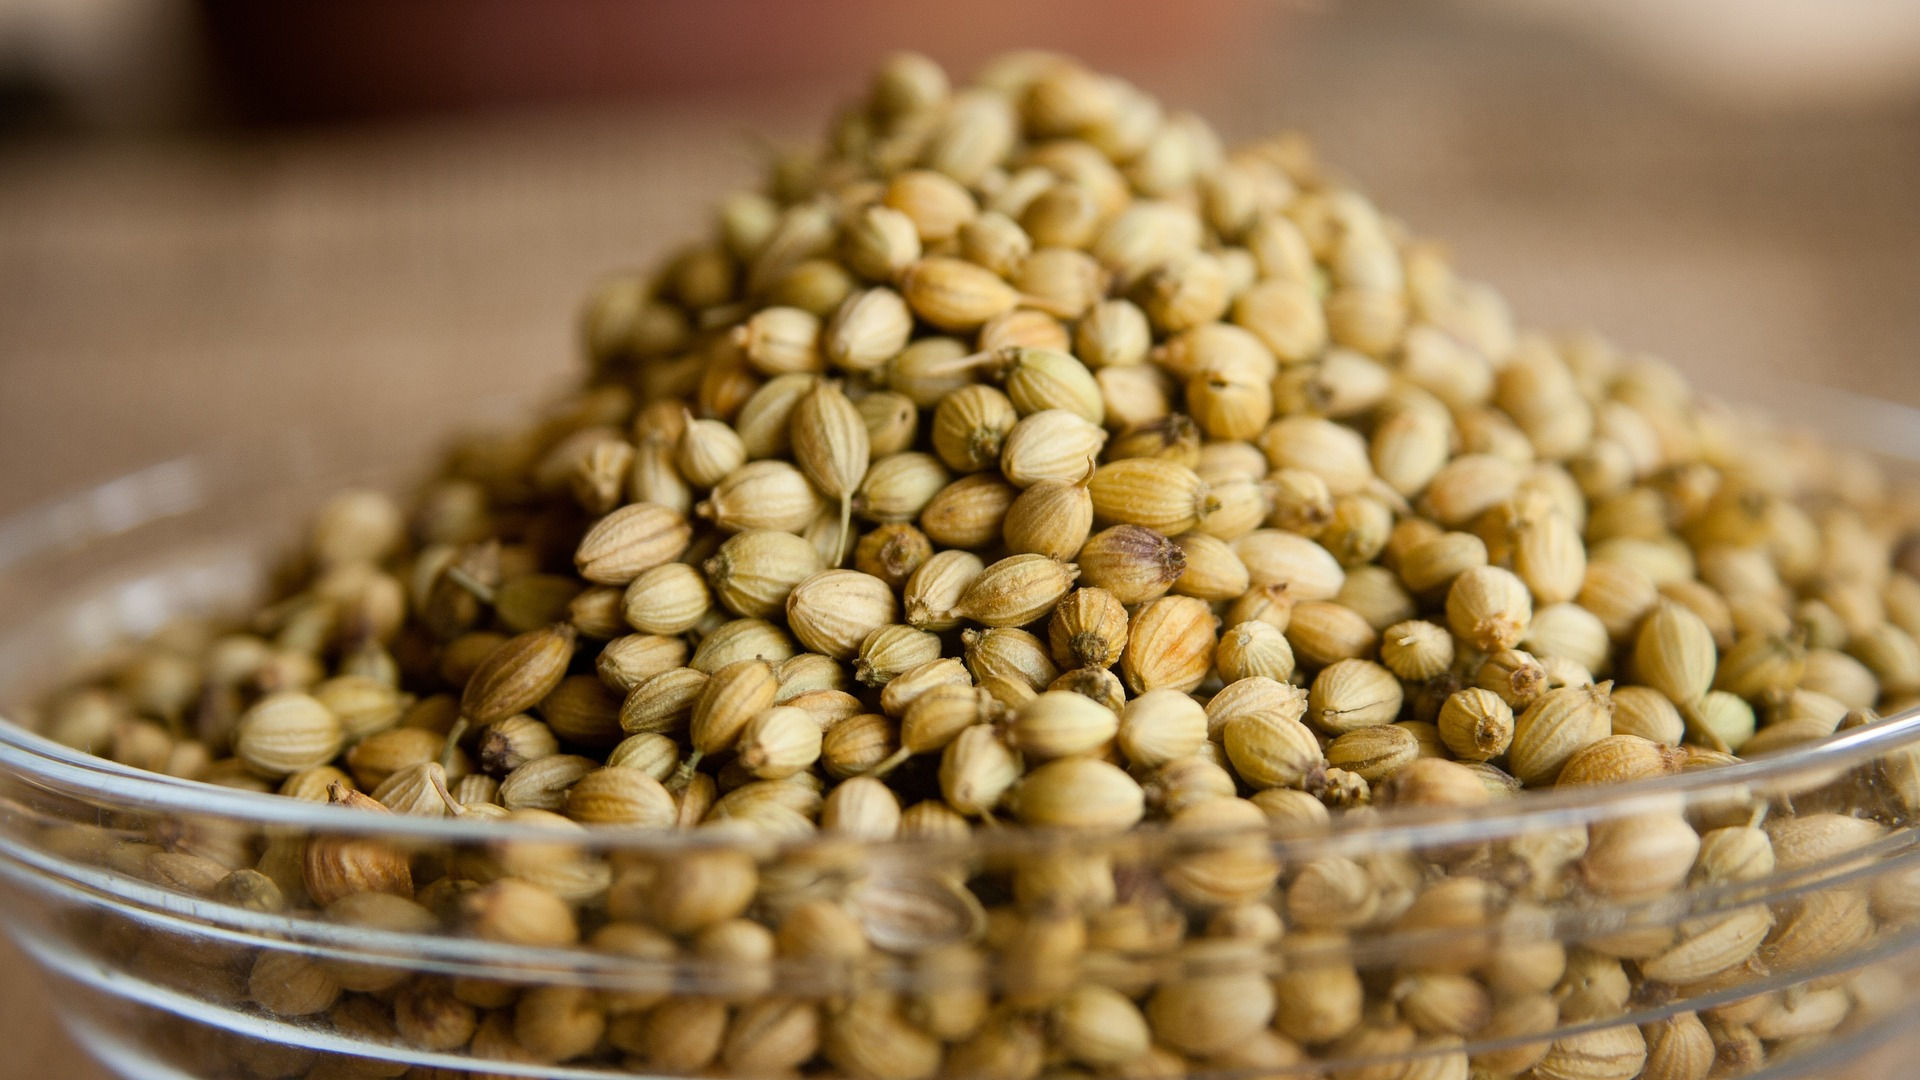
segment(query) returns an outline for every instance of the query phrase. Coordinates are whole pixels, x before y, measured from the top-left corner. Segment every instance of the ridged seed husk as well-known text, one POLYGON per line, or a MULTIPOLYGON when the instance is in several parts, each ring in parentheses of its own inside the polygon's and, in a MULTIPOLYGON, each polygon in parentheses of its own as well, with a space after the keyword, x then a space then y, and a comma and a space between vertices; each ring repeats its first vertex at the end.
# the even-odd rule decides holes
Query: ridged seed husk
POLYGON ((1077 482, 1089 475, 1108 436, 1100 426, 1069 410, 1056 408, 1040 411, 1021 418, 1008 433, 1000 452, 1000 468, 1008 482, 1023 487, 1045 480, 1077 482))
POLYGON ((1120 769, 1108 763, 1084 757, 1066 757, 1042 765, 1026 773, 1013 793, 1014 812, 1027 825, 1120 831, 1138 822, 1144 813, 1144 793, 1139 784, 1120 769))
POLYGON ((1101 424, 1105 418, 1103 397, 1098 384, 1086 367, 1068 353, 1052 349, 1013 346, 998 351, 995 359, 999 378, 1010 399, 1021 413, 1030 414, 1057 409, 1071 413, 1091 423, 1101 424))
POLYGON ((1643 1076, 1650 1080, 1705 1080, 1715 1063, 1716 1049, 1712 1035, 1695 1013, 1681 1013, 1642 1027, 1642 1033, 1647 1043, 1647 1060, 1643 1076))
POLYGON ((938 774, 940 791, 948 807, 962 815, 979 816, 993 812, 1021 775, 1021 762, 996 729, 989 724, 976 724, 961 729, 943 749, 938 774))
POLYGON ((1223 730, 1226 754, 1240 777, 1257 787, 1303 787, 1326 765, 1320 747, 1311 730, 1297 720, 1275 715, 1249 714, 1228 721, 1223 730))
POLYGON ((806 539, 785 531, 747 530, 728 538, 702 566, 717 598, 727 609, 741 616, 763 618, 783 613, 788 595, 796 584, 824 568, 820 554, 806 539))
POLYGON ((995 467, 999 461, 1003 444, 1020 417, 1002 391, 986 385, 970 385, 943 396, 935 410, 931 437, 934 450, 948 467, 960 472, 971 472, 995 467))
POLYGON ((1693 827, 1679 814, 1654 812, 1598 823, 1589 827, 1590 840, 1580 865, 1585 884, 1598 894, 1620 899, 1634 899, 1662 895, 1683 883, 1699 851, 1700 839, 1693 827))
POLYGON ((773 704, 777 688, 777 680, 772 666, 764 660, 738 660, 719 670, 702 686, 692 706, 690 730, 693 747, 701 753, 717 753, 731 748, 748 721, 755 715, 773 704))
POLYGON ((1170 689, 1159 689, 1138 695, 1126 703, 1121 712, 1117 737, 1120 748, 1132 764, 1152 768, 1189 756, 1199 751, 1208 738, 1208 719, 1204 708, 1189 695, 1170 689))
POLYGON ((491 651, 469 678, 461 697, 461 713, 473 722, 483 724, 525 711, 549 695, 565 676, 575 648, 578 633, 568 624, 557 625, 527 632, 507 640, 491 651))
POLYGON ((1075 560, 1086 582, 1110 593, 1124 605, 1143 604, 1164 595, 1186 570, 1186 556, 1179 546, 1163 534, 1143 526, 1123 524, 1102 530, 1087 539, 1075 560))
MULTIPOLYGON (((407 855, 377 838, 344 835, 316 837, 308 841, 303 852, 302 879, 306 891, 316 904, 325 905, 342 898, 365 893, 383 893, 403 897, 413 896, 413 880, 407 855)), ((387 814, 387 809, 372 798, 350 790, 336 782, 329 790, 329 803, 359 810, 387 814)))
POLYGON ((614 824, 655 828, 671 828, 676 820, 677 808, 672 797, 658 779, 637 770, 622 768, 601 768, 583 776, 567 791, 566 812, 571 819, 591 824, 614 824))
POLYGON ((339 718, 321 702, 306 694, 289 690, 267 695, 242 714, 234 729, 234 752, 253 772, 275 779, 327 764, 339 753, 346 735, 339 718))
POLYGON ((1070 560, 1079 552, 1090 534, 1094 518, 1094 507, 1085 485, 1057 481, 1042 481, 1027 488, 1009 506, 1003 528, 1003 538, 1010 552, 1038 554, 1061 560, 1070 560))
POLYGON ((1071 588, 1080 571, 1076 565, 1038 554, 1029 553, 1010 556, 987 566, 964 590, 952 611, 967 619, 991 627, 1014 627, 1032 622, 1051 610, 1071 588))
POLYGON ((582 576, 589 581, 613 585, 625 585, 646 570, 678 558, 686 549, 691 538, 691 528, 682 515, 671 508, 648 503, 635 503, 614 511, 594 524, 575 551, 575 562, 582 576))
POLYGON ((1216 641, 1217 620, 1206 603, 1192 597, 1170 596, 1147 603, 1130 621, 1127 646, 1121 658, 1121 674, 1134 694, 1162 688, 1191 691, 1201 685, 1211 668, 1216 641))
POLYGON ((966 261, 944 256, 928 256, 904 270, 900 279, 902 294, 915 315, 934 326, 955 331, 974 330, 994 317, 1014 309, 1020 296, 1014 288, 987 269, 966 261))
POLYGON ((824 505, 820 494, 800 470, 782 460, 751 461, 732 472, 712 489, 707 500, 696 506, 696 512, 728 532, 764 529, 798 533, 819 517, 824 505))
POLYGON ((1148 527, 1164 536, 1174 536, 1194 528, 1205 509, 1210 487, 1195 472, 1174 462, 1156 458, 1131 458, 1108 463, 1094 470, 1088 487, 1097 519, 1112 524, 1130 524, 1148 527))
POLYGON ((1634 735, 1618 734, 1605 737, 1576 752, 1567 762, 1556 780, 1556 785, 1569 786, 1628 782, 1675 774, 1683 768, 1687 755, 1684 751, 1634 735))
POLYGON ((1345 582, 1345 571, 1333 554, 1311 539, 1281 530, 1258 530, 1234 541, 1234 549, 1248 569, 1252 584, 1256 586, 1284 585, 1295 602, 1334 599, 1345 582))
POLYGON ((1713 685, 1717 654, 1711 630, 1693 611, 1672 603, 1662 603, 1646 618, 1638 632, 1634 655, 1636 676, 1675 703, 1683 705, 1697 702, 1713 685))
POLYGON ((923 507, 919 517, 919 525, 935 543, 951 548, 984 549, 998 541, 1002 535, 1005 516, 1018 495, 1018 490, 1000 478, 987 473, 976 473, 961 478, 940 488, 923 507))
POLYGON ((678 732, 684 729, 698 697, 711 678, 705 673, 692 668, 681 667, 668 670, 645 680, 629 691, 621 706, 620 719, 621 728, 629 734, 678 732))
POLYGON ((1612 727, 1611 683, 1594 686, 1570 686, 1549 690, 1524 709, 1517 718, 1508 757, 1513 774, 1529 785, 1550 783, 1574 754, 1610 734, 1612 727))
POLYGON ((1419 757, 1421 752, 1420 738, 1409 728, 1391 724, 1383 724, 1354 729, 1333 739, 1324 752, 1328 767, 1348 771, 1371 783, 1381 782, 1419 757))
POLYGON ((942 642, 933 634, 900 624, 890 624, 874 629, 862 640, 855 665, 855 678, 863 684, 883 687, 899 676, 918 667, 941 659, 942 642))
POLYGON ((1404 693, 1398 680, 1383 667, 1369 661, 1351 659, 1337 661, 1324 669, 1314 678, 1309 697, 1309 715, 1314 725, 1322 731, 1336 735, 1374 725, 1388 724, 1397 718, 1402 708, 1404 693))
POLYGON ((895 597, 884 581, 859 571, 828 569, 810 576, 796 585, 785 601, 788 623, 798 640, 810 650, 843 660, 853 658, 868 635, 893 621, 895 597))
POLYGON ((1108 668, 1119 661, 1127 644, 1129 620, 1125 607, 1113 593, 1101 588, 1080 588, 1070 593, 1057 604, 1048 624, 1048 639, 1053 660, 1063 668, 1088 667, 1108 668))
POLYGON ((870 449, 868 433, 859 411, 834 382, 822 381, 796 403, 791 420, 791 442, 796 463, 822 493, 834 499, 847 499, 858 488, 867 471, 870 449))
POLYGON ((1457 758, 1470 761, 1486 761, 1505 753, 1514 735, 1514 718, 1511 706, 1491 691, 1479 688, 1466 688, 1449 696, 1443 704, 1436 720, 1441 738, 1457 758))
POLYGON ((1680 939, 1670 948, 1656 956, 1638 962, 1643 977, 1675 985, 1686 985, 1719 973, 1743 962, 1758 949, 1773 925, 1773 915, 1765 905, 1754 905, 1723 915, 1691 920, 1680 927, 1680 939))
POLYGON ((1012 747, 1031 759, 1043 760, 1096 751, 1117 734, 1119 719, 1111 709, 1080 694, 1067 691, 1051 690, 1042 693, 1016 710, 1007 722, 1007 737, 1012 747))
POLYGON ((1639 1030, 1631 1026, 1619 1026, 1600 1029, 1555 1040, 1543 1058, 1534 1066, 1532 1074, 1543 1080, 1631 1080, 1640 1075, 1647 1058, 1646 1043, 1639 1030))
POLYGON ((1532 598, 1525 584, 1511 572, 1492 565, 1470 568, 1457 577, 1448 591, 1446 605, 1449 624, 1455 634, 1483 651, 1492 652, 1513 647, 1525 636, 1533 615, 1532 598))

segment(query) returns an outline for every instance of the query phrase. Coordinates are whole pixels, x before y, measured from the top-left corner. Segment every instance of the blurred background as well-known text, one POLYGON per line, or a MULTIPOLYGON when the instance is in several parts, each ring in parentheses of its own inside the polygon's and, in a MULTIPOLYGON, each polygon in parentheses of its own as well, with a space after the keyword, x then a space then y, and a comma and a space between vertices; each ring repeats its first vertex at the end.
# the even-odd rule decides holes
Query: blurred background
MULTIPOLYGON (((1294 127, 1419 233, 1447 239, 1463 269, 1502 288, 1526 325, 1597 328, 1626 345, 1665 356, 1723 395, 1773 405, 1846 437, 1920 456, 1920 315, 1920 0, 1504 0, 1272 2, 1268 0, 981 0, 932 5, 870 0, 544 0, 279 0, 0 0, 0 515, 166 456, 350 415, 402 452, 424 448, 481 402, 539 394, 573 373, 572 314, 588 283, 609 270, 642 265, 700 228, 715 194, 751 181, 770 146, 812 139, 885 50, 918 48, 962 74, 994 51, 1031 45, 1064 49, 1212 119, 1229 140, 1294 127)), ((8 1075, 98 1078, 57 1032, 20 959, 0 954, 0 1032, 8 1075)))

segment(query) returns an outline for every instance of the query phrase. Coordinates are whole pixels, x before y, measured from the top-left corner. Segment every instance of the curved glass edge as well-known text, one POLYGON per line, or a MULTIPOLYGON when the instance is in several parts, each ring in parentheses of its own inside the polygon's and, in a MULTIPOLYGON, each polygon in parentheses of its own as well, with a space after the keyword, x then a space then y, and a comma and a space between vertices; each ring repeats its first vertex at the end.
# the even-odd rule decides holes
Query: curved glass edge
MULTIPOLYGON (((122 1002, 129 1002, 226 1033, 284 1047, 427 1068, 466 1069, 481 1065, 488 1073, 560 1080, 597 1080, 604 1077, 634 1075, 627 1069, 499 1061, 354 1038, 308 1024, 281 1019, 203 999, 102 964, 97 958, 53 942, 27 941, 22 948, 46 970, 80 988, 122 1002)), ((1447 1053, 1472 1054, 1576 1036, 1590 1032, 1653 1023, 1681 1013, 1705 1011, 1740 1000, 1851 973, 1911 952, 1920 941, 1920 931, 1910 931, 1876 943, 1874 948, 1789 973, 1776 974, 1740 986, 1633 1009, 1617 1015, 1572 1022, 1545 1032, 1470 1040, 1455 1046, 1437 1046, 1389 1055, 1357 1055, 1237 1069, 1205 1068, 1188 1075, 1213 1080, 1274 1076, 1325 1076, 1330 1069, 1360 1069, 1413 1062, 1447 1053)), ((1876 1016, 1865 1025, 1743 1076, 1750 1080, 1809 1075, 1811 1069, 1841 1064, 1902 1033, 1911 1034, 1920 1003, 1909 1002, 1876 1016)))
MULTIPOLYGON (((1328 828, 1312 833, 1245 828, 1178 831, 1180 843, 1267 835, 1280 857, 1312 857, 1389 849, 1414 850, 1488 840, 1685 807, 1821 779, 1834 772, 1866 766, 1895 751, 1920 749, 1920 707, 1785 753, 1715 768, 1625 783, 1530 793, 1478 807, 1437 812, 1431 808, 1387 808, 1349 825, 1337 816, 1328 828)), ((251 824, 452 843, 552 840, 550 830, 514 823, 368 813, 152 773, 66 747, 0 717, 0 763, 13 777, 61 794, 122 808, 224 817, 251 824)), ((569 841, 591 848, 648 852, 748 845, 774 854, 845 845, 846 840, 826 834, 801 838, 749 837, 741 830, 667 831, 595 826, 569 841)), ((977 832, 965 843, 943 847, 923 840, 866 842, 874 853, 1031 854, 1084 844, 1099 833, 1013 826, 977 832)), ((1171 834, 1166 828, 1150 826, 1126 834, 1147 845, 1171 834)))
MULTIPOLYGON (((556 982, 612 991, 672 989, 719 994, 743 988, 731 964, 681 956, 655 962, 571 947, 545 947, 489 941, 447 932, 402 932, 334 922, 317 913, 265 913, 162 887, 109 869, 79 864, 0 841, 0 883, 70 910, 95 909, 157 934, 199 939, 239 948, 300 951, 303 955, 441 974, 513 981, 556 982)), ((1508 947, 1549 942, 1574 943, 1712 917, 1757 905, 1789 903, 1812 894, 1864 886, 1920 868, 1920 845, 1912 835, 1897 835, 1808 867, 1712 889, 1695 889, 1639 901, 1553 904, 1541 909, 1538 918, 1498 921, 1468 935, 1508 947)), ((1310 963, 1319 957, 1348 960, 1361 969, 1389 966, 1461 939, 1461 929, 1413 930, 1382 928, 1313 949, 1292 948, 1263 960, 1276 975, 1288 963, 1310 963)), ((825 994, 845 989, 849 980, 897 989, 925 989, 923 974, 909 964, 886 962, 838 969, 809 959, 777 963, 770 971, 787 991, 825 994)), ((1157 980, 1205 972, 1209 962, 1166 953, 1135 956, 1157 980)), ((1902 942, 1889 953, 1920 945, 1920 927, 1908 927, 1890 936, 1902 942)), ((1799 969, 1775 974, 1784 984, 1811 976, 1799 969)), ((1758 993, 1759 981, 1748 981, 1734 998, 1758 993)))
MULTIPOLYGON (((182 517, 230 499, 256 505, 261 495, 283 492, 290 486, 307 486, 324 491, 355 483, 385 483, 407 474, 374 449, 387 446, 438 446, 448 432, 410 428, 401 431, 363 418, 323 428, 293 426, 219 438, 210 444, 38 502, 0 517, 0 574, 37 557, 120 536, 152 524, 182 517), (264 472, 275 480, 274 491, 263 492, 253 485, 264 472)), ((472 420, 461 428, 480 429, 530 414, 525 400, 513 396, 489 395, 457 401, 458 412, 472 420)))

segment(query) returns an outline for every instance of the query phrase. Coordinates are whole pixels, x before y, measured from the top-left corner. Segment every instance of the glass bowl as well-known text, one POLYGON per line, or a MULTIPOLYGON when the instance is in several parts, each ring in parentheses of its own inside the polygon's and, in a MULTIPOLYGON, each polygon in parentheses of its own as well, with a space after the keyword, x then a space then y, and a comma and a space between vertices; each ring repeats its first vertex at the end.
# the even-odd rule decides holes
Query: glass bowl
MULTIPOLYGON (((7 929, 42 968, 63 1019, 109 1069, 138 1078, 587 1077, 636 1074, 747 1077, 1322 1077, 1373 1080, 1892 1076, 1909 1071, 1920 976, 1920 712, 1896 716, 1781 756, 1642 783, 1563 791, 1464 810, 1364 812, 1321 823, 1274 799, 1269 822, 1126 832, 961 828, 928 816, 909 836, 883 841, 760 826, 675 832, 606 828, 565 832, 493 821, 381 815, 171 778, 122 766, 43 739, 24 705, 0 729, 0 883, 7 929)), ((351 447, 289 437, 287 446, 168 462, 0 525, 0 694, 21 703, 67 674, 69 662, 187 616, 220 616, 259 596, 296 513, 343 479, 366 480, 351 447)), ((1154 797, 1194 798, 1174 785, 1154 797)))

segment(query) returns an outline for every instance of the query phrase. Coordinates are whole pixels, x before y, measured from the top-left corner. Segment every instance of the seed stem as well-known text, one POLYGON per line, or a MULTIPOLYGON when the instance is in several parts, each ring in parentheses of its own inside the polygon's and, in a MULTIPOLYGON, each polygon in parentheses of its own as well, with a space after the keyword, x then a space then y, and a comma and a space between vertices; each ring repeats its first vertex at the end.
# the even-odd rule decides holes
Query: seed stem
POLYGON ((495 603, 495 590, 459 566, 448 566, 445 571, 449 579, 484 603, 490 605, 495 603))
POLYGON ((469 720, 461 715, 451 727, 444 742, 438 761, 444 771, 451 771, 453 761, 458 749, 459 742, 470 728, 469 720))
POLYGON ((671 792, 677 793, 683 791, 691 781, 703 756, 703 751, 695 748, 676 770, 665 786, 671 792))
POLYGON ((881 762, 861 775, 878 779, 883 777, 908 760, 912 755, 912 750, 902 746, 881 762))

